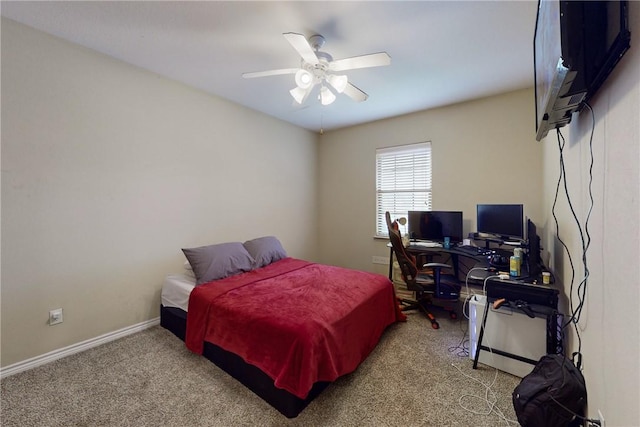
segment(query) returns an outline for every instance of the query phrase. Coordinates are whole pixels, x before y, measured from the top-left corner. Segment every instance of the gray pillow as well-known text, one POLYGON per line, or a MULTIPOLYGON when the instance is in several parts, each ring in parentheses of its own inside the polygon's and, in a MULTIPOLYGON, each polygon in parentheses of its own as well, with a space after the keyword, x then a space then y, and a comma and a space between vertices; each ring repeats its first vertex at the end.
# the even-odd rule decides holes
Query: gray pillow
POLYGON ((196 277, 196 285, 198 285, 251 270, 254 264, 254 260, 244 247, 241 242, 232 242, 193 248, 182 249, 183 252, 190 264, 196 277))
POLYGON ((257 268, 263 267, 281 259, 286 258, 287 254, 280 242, 275 236, 266 236, 247 241, 243 245, 254 260, 254 267, 257 268))

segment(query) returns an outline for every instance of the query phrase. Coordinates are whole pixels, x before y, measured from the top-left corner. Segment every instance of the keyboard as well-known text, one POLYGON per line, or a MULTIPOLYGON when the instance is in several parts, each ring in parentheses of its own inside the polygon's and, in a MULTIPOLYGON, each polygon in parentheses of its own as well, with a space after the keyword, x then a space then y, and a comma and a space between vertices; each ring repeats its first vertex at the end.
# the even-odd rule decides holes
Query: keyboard
POLYGON ((430 247, 431 248, 439 247, 442 247, 442 244, 438 243, 439 242, 423 241, 414 241, 409 243, 409 246, 430 247))
POLYGON ((487 254, 488 250, 485 248, 478 247, 472 246, 460 246, 456 248, 456 249, 462 252, 472 255, 483 255, 487 254))

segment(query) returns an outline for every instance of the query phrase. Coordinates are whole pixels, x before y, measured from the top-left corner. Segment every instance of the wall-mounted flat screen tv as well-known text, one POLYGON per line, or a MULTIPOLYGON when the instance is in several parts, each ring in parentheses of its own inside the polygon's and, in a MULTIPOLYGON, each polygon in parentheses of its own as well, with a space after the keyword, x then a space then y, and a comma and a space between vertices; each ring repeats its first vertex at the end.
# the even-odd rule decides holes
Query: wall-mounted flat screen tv
POLYGON ((570 121, 573 113, 581 110, 586 102, 594 95, 630 46, 630 33, 628 25, 628 2, 619 0, 603 1, 577 1, 539 0, 534 37, 534 64, 536 127, 536 139, 539 141, 545 137, 549 130, 567 125, 570 121))

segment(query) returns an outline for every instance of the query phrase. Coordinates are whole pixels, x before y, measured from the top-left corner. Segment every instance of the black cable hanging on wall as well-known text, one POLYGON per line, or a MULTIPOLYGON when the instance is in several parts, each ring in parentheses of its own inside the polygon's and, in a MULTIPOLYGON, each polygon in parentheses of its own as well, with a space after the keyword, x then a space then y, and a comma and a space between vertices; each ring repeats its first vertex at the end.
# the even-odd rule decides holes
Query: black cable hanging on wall
POLYGON ((593 138, 595 130, 595 118, 593 110, 589 104, 585 102, 585 106, 591 111, 592 123, 589 146, 590 157, 588 189, 590 204, 585 221, 584 232, 573 206, 569 192, 567 181, 564 158, 564 149, 566 142, 559 128, 557 130, 558 145, 559 151, 560 173, 557 184, 552 209, 552 213, 556 227, 556 235, 559 241, 562 245, 568 257, 571 270, 571 277, 569 297, 570 304, 571 316, 563 326, 562 329, 566 328, 570 323, 574 325, 575 330, 578 341, 578 349, 577 354, 581 354, 581 337, 578 327, 578 323, 585 303, 587 284, 589 276, 589 271, 587 259, 587 253, 591 242, 591 238, 588 228, 589 221, 594 204, 592 189, 594 156, 593 155, 593 138), (569 249, 560 236, 559 225, 555 211, 561 182, 564 182, 564 189, 566 198, 581 239, 582 255, 582 261, 584 272, 584 276, 577 286, 577 291, 578 303, 574 306, 575 266, 569 249))

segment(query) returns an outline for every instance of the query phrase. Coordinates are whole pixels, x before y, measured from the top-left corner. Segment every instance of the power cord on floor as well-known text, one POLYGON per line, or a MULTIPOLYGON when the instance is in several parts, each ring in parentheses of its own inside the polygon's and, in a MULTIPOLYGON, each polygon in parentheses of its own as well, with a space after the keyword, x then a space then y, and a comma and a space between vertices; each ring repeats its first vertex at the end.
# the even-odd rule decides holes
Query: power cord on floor
MULTIPOLYGON (((458 402, 463 409, 477 415, 483 415, 488 416, 494 414, 500 419, 500 423, 509 426, 519 426, 519 422, 507 418, 500 408, 497 405, 497 397, 494 391, 491 389, 497 380, 498 372, 496 368, 493 379, 489 385, 485 384, 480 380, 462 371, 461 368, 452 363, 453 366, 465 377, 481 385, 484 389, 484 396, 480 396, 472 394, 464 394, 459 397, 458 402), (469 399, 477 399, 486 406, 487 410, 481 412, 465 405, 465 401, 469 399)), ((468 281, 473 271, 478 270, 487 271, 487 268, 476 267, 469 270, 466 275, 465 284, 467 295, 463 304, 463 315, 469 321, 469 303, 478 293, 473 292, 469 287, 468 281)), ((470 340, 467 338, 468 332, 468 327, 463 332, 463 336, 460 342, 455 346, 449 348, 450 352, 457 351, 456 355, 463 357, 469 357, 470 351, 470 340)), ((486 284, 488 279, 497 277, 492 275, 484 279, 482 295, 486 295, 486 284)), ((484 339, 489 349, 491 358, 495 357, 488 342, 484 339)))
POLYGON ((463 334, 461 339, 457 345, 449 347, 448 350, 450 353, 454 353, 457 357, 465 358, 469 356, 469 339, 467 338, 468 326, 468 322, 458 322, 460 329, 463 334), (467 329, 463 328, 463 324, 467 324, 467 329))
POLYGON ((464 372, 456 365, 452 364, 463 376, 481 385, 484 389, 484 396, 480 396, 472 394, 464 394, 459 397, 458 402, 459 406, 465 410, 474 414, 488 416, 494 414, 499 418, 501 423, 504 423, 508 426, 519 426, 518 422, 507 417, 497 405, 497 396, 491 389, 497 379, 498 371, 496 368, 494 377, 491 383, 488 385, 464 372), (469 407, 465 406, 464 401, 469 398, 477 399, 487 406, 487 410, 482 412, 469 407))

